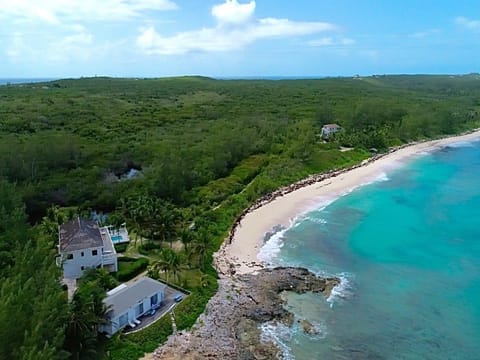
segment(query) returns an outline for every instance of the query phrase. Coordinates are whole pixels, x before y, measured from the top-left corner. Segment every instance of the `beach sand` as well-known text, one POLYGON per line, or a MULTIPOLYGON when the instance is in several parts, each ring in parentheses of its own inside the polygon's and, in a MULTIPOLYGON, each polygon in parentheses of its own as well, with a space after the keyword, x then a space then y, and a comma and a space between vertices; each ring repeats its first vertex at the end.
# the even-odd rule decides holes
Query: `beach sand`
POLYGON ((336 176, 305 186, 281 196, 247 213, 233 230, 231 241, 226 241, 221 248, 215 255, 215 261, 217 268, 221 274, 241 274, 253 272, 264 266, 258 256, 260 250, 264 242, 265 235, 272 232, 277 226, 287 227, 299 216, 320 207, 349 192, 358 187, 376 180, 385 175, 385 173, 400 166, 410 159, 423 153, 427 153, 454 143, 480 140, 480 130, 477 130, 468 134, 412 144, 391 152, 363 165, 344 172, 336 176))

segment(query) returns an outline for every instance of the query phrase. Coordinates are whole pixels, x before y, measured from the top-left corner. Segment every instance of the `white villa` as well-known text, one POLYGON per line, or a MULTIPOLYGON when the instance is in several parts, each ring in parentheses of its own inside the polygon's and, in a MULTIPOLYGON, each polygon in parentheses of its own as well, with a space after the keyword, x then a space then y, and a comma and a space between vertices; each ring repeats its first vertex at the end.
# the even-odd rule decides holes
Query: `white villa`
POLYGON ((59 255, 57 258, 57 266, 63 266, 64 278, 69 279, 77 279, 81 277, 85 269, 90 268, 105 268, 112 273, 118 271, 117 256, 112 238, 117 238, 128 239, 128 234, 124 227, 114 232, 108 227, 99 227, 97 222, 80 218, 76 219, 59 226, 59 246, 58 244, 59 255))
POLYGON ((107 308, 106 319, 106 323, 101 325, 98 331, 107 334, 107 336, 111 336, 128 325, 134 327, 140 323, 139 318, 146 313, 159 308, 163 301, 166 285, 160 282, 147 277, 142 277, 133 283, 127 284, 122 284, 108 292, 104 302, 107 308))
POLYGON ((332 134, 333 134, 341 130, 341 127, 337 124, 327 124, 323 126, 321 130, 321 136, 324 137, 328 137, 332 134))

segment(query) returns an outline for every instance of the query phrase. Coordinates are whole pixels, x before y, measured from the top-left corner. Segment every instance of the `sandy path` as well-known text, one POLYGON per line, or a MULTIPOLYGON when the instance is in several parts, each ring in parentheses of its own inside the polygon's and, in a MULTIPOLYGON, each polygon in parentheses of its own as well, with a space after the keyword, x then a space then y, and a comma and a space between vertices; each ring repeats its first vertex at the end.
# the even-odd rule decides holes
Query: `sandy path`
POLYGON ((335 176, 306 186, 279 197, 250 212, 242 219, 234 230, 231 243, 226 241, 215 257, 216 264, 221 273, 228 274, 232 268, 237 273, 248 273, 262 267, 261 261, 258 257, 266 233, 271 231, 276 226, 281 225, 287 227, 297 216, 319 207, 349 192, 353 189, 364 184, 374 181, 386 173, 400 166, 411 158, 446 146, 450 144, 475 140, 480 140, 480 129, 474 132, 463 135, 413 144, 399 149, 382 156, 378 159, 335 176))

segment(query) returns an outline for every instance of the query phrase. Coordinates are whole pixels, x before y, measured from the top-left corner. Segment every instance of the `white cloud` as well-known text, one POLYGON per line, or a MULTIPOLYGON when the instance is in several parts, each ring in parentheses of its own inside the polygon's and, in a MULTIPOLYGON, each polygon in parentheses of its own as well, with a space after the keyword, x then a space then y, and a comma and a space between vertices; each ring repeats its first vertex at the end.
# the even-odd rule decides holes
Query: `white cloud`
POLYGON ((0 18, 12 19, 10 18, 21 19, 31 21, 40 21, 55 25, 60 23, 72 21, 82 21, 97 20, 106 21, 125 20, 131 18, 137 17, 148 11, 157 11, 172 10, 177 8, 176 4, 170 0, 62 0, 0 0, 0 18))
POLYGON ((255 1, 245 4, 240 4, 235 0, 225 0, 225 2, 212 8, 212 14, 218 23, 215 27, 205 28, 191 31, 181 32, 172 36, 164 36, 157 32, 153 26, 142 28, 140 34, 137 38, 137 46, 148 54, 171 55, 195 52, 219 52, 240 49, 256 41, 263 39, 283 38, 315 34, 336 29, 335 25, 324 22, 307 22, 293 21, 288 19, 268 18, 254 19, 255 1))
POLYGON ((113 31, 105 26, 105 22, 115 25, 122 21, 135 21, 138 27, 138 22, 150 18, 152 12, 176 9, 177 5, 171 0, 0 0, 0 21, 3 25, 1 35, 5 39, 4 44, 0 49, 13 63, 38 63, 51 61, 62 62, 90 59, 97 52, 108 44, 113 44, 118 42, 113 31), (100 43, 98 38, 102 39, 100 43), (88 30, 85 25, 89 26, 88 30))
POLYGON ((211 14, 216 18, 218 22, 223 23, 239 24, 248 21, 253 16, 255 9, 256 5, 255 1, 251 1, 248 3, 242 4, 237 2, 237 0, 226 0, 226 2, 221 4, 216 5, 212 7, 211 14))
POLYGON ((480 20, 474 20, 464 17, 460 16, 455 19, 455 23, 458 25, 459 25, 468 29, 475 30, 480 30, 480 20))
POLYGON ((253 25, 249 29, 253 38, 269 38, 278 37, 299 36, 317 33, 335 29, 335 26, 329 23, 321 22, 298 22, 285 19, 266 18, 264 19, 260 19, 257 24, 253 25))
POLYGON ((72 25, 71 31, 62 36, 45 35, 44 42, 39 44, 32 38, 21 32, 15 32, 10 35, 10 40, 5 51, 6 55, 12 60, 16 62, 45 61, 62 62, 71 60, 86 59, 92 56, 94 36, 84 27, 80 25, 72 25))
POLYGON ((349 38, 342 38, 340 41, 341 44, 344 45, 352 45, 356 43, 357 42, 353 39, 349 38))
POLYGON ((409 35, 409 37, 420 39, 420 38, 424 38, 438 34, 441 32, 439 29, 428 29, 428 30, 416 32, 409 35))
POLYGON ((12 33, 7 47, 5 51, 6 55, 11 58, 13 58, 20 57, 28 48, 25 43, 23 33, 19 32, 16 32, 12 33))
POLYGON ((350 38, 346 38, 334 39, 330 37, 324 37, 322 38, 316 39, 308 41, 307 44, 308 45, 312 47, 316 47, 335 46, 347 46, 355 44, 355 40, 350 38))
POLYGON ((324 37, 322 38, 308 41, 307 43, 309 46, 316 47, 328 46, 333 45, 333 39, 329 37, 324 37))

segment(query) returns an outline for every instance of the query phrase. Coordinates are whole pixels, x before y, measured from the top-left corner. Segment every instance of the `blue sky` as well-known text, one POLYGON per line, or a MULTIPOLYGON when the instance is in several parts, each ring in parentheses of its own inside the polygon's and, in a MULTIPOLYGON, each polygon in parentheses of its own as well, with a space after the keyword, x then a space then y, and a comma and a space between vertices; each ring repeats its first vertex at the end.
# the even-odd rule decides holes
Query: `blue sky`
POLYGON ((193 74, 224 77, 233 76, 348 76, 357 74, 440 73, 456 74, 480 71, 480 6, 471 0, 375 0, 116 0, 0 0, 0 77, 74 77, 100 75, 134 77, 154 77, 193 74))

